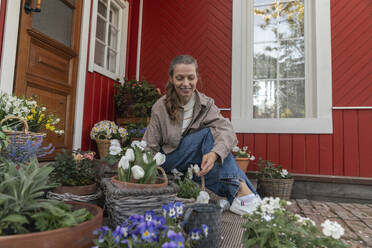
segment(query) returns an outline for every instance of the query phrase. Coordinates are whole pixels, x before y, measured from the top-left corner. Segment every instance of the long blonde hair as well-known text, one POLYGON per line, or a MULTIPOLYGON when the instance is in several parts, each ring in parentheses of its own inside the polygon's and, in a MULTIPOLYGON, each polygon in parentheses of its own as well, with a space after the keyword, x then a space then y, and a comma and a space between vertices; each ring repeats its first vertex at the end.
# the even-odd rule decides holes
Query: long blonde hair
POLYGON ((179 55, 172 59, 169 69, 169 80, 167 84, 165 89, 166 97, 166 108, 171 120, 175 123, 179 121, 179 117, 178 115, 179 111, 179 107, 181 106, 179 98, 174 85, 170 80, 172 78, 173 78, 175 66, 179 64, 191 64, 195 65, 195 68, 197 76, 199 79, 198 66, 196 59, 190 55, 179 55))

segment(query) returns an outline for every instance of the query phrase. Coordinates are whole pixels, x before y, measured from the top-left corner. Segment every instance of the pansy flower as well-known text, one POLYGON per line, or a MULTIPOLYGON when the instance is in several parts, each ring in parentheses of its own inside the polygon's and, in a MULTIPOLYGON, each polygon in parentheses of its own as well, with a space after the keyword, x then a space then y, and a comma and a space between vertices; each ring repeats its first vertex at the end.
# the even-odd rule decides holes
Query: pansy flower
POLYGON ((200 240, 201 230, 198 228, 195 228, 191 229, 189 233, 190 235, 191 240, 200 240))
POLYGON ((176 210, 175 206, 173 202, 170 202, 168 205, 169 208, 168 213, 169 217, 171 218, 175 218, 176 216, 176 210))
POLYGON ((114 239, 114 243, 119 243, 121 238, 123 235, 125 231, 125 228, 121 228, 121 226, 117 226, 113 233, 112 234, 112 235, 114 239))
POLYGON ((184 207, 182 203, 183 202, 177 202, 175 203, 176 213, 177 217, 181 217, 183 215, 184 207))
POLYGON ((205 237, 209 237, 208 236, 209 227, 205 224, 200 225, 202 226, 203 234, 205 237))
POLYGON ((169 209, 169 205, 164 205, 163 203, 162 208, 162 213, 164 217, 167 217, 169 209))
POLYGON ((145 221, 153 221, 154 215, 155 217, 155 212, 152 210, 147 210, 149 211, 145 211, 144 216, 145 221))
POLYGON ((141 236, 141 239, 147 242, 152 242, 157 241, 157 232, 155 228, 155 226, 153 222, 142 222, 138 227, 139 232, 141 236))
POLYGON ((175 242, 177 246, 175 247, 180 248, 184 248, 184 245, 185 239, 182 234, 181 232, 177 233, 171 230, 169 230, 167 234, 167 236, 170 240, 171 241, 175 242))
POLYGON ((177 248, 177 244, 173 242, 167 242, 163 244, 162 247, 163 248, 177 248))
POLYGON ((96 235, 100 234, 99 239, 98 237, 98 242, 100 243, 104 242, 104 238, 107 233, 109 230, 110 229, 106 226, 103 226, 98 229, 93 231, 93 234, 96 235))

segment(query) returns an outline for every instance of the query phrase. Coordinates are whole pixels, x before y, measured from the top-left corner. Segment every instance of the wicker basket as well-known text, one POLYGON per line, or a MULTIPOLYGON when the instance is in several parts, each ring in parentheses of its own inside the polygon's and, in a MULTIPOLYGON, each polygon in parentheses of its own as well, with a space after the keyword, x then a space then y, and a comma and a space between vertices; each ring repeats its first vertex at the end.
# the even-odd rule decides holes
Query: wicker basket
POLYGON ((8 136, 10 136, 10 138, 9 142, 12 142, 15 138, 15 142, 21 144, 25 144, 27 141, 32 140, 33 142, 37 142, 40 138, 46 136, 46 134, 44 133, 39 133, 31 132, 29 131, 29 127, 26 120, 20 117, 14 116, 8 116, 0 121, 1 126, 4 122, 5 122, 12 119, 16 119, 22 122, 23 124, 23 131, 4 130, 3 132, 8 136), (14 137, 13 139, 11 138, 14 137))
POLYGON ((99 154, 100 158, 102 159, 108 155, 111 142, 109 141, 111 140, 105 139, 97 139, 96 141, 99 154))
POLYGON ((113 227, 120 225, 130 216, 134 214, 143 214, 146 210, 153 209, 157 214, 161 214, 162 210, 161 208, 162 204, 167 204, 171 201, 174 201, 179 188, 177 184, 171 183, 167 187, 161 188, 130 189, 131 188, 117 188, 112 182, 110 178, 103 178, 101 181, 101 185, 104 191, 105 197, 105 208, 107 209, 109 220, 109 225, 113 227))
POLYGON ((262 189, 264 196, 268 196, 277 197, 287 200, 290 199, 292 188, 294 181, 294 179, 273 179, 259 178, 259 183, 262 189))

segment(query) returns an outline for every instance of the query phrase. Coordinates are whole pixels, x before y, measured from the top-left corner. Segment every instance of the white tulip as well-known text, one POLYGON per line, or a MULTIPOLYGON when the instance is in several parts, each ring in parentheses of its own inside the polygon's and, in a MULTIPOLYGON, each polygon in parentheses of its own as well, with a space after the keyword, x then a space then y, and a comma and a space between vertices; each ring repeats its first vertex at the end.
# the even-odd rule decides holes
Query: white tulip
POLYGON ((190 167, 189 166, 187 173, 187 176, 191 181, 193 177, 193 169, 190 167))
POLYGON ((145 172, 144 172, 143 168, 138 165, 134 165, 131 169, 132 174, 134 179, 138 180, 144 177, 145 172))
POLYGON ((124 170, 128 170, 129 168, 129 160, 127 156, 122 156, 119 162, 118 167, 124 169, 124 170))
POLYGON ((198 165, 196 163, 195 165, 191 165, 191 167, 194 173, 196 174, 200 172, 200 169, 198 165))
POLYGON ((110 145, 113 146, 117 147, 121 147, 120 142, 116 139, 112 139, 114 140, 110 140, 110 145))
POLYGON ((237 146, 235 146, 232 148, 232 152, 239 152, 240 150, 241 149, 237 146))
POLYGON ((141 150, 143 151, 144 150, 146 146, 146 142, 144 141, 138 141, 136 140, 132 142, 131 145, 133 148, 137 147, 141 150))
POLYGON ((119 154, 122 150, 120 147, 114 146, 110 146, 109 150, 110 150, 109 154, 111 155, 115 155, 114 156, 119 154))
POLYGON ((143 159, 144 163, 148 164, 149 163, 147 158, 147 154, 145 152, 143 155, 143 159))
POLYGON ((146 141, 142 140, 141 142, 140 140, 140 145, 144 148, 146 148, 147 144, 146 141))
POLYGON ((156 159, 156 163, 159 167, 161 165, 165 162, 166 158, 167 157, 163 154, 159 152, 155 154, 154 159, 155 161, 156 159))
POLYGON ((200 191, 198 196, 196 200, 196 203, 201 203, 208 204, 210 198, 209 194, 205 191, 200 191))
POLYGON ((129 149, 131 148, 127 149, 125 155, 129 160, 130 161, 132 162, 135 161, 135 157, 133 149, 129 149))

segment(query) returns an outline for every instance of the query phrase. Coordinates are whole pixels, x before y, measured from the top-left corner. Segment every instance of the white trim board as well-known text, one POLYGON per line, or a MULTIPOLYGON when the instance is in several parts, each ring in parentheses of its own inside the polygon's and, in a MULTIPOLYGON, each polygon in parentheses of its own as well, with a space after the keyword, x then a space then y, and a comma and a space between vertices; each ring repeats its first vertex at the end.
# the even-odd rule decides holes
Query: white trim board
POLYGON ((83 119, 84 109, 85 91, 86 77, 87 68, 88 50, 89 34, 90 18, 91 0, 84 0, 83 4, 82 17, 81 29, 80 40, 80 49, 77 80, 76 90, 75 111, 74 127, 73 140, 73 149, 77 149, 81 148, 82 134, 83 119))
POLYGON ((143 8, 143 0, 140 0, 139 20, 138 30, 137 51, 136 69, 136 79, 137 81, 140 80, 140 61, 141 47, 142 29, 143 8))
POLYGON ((14 76, 15 68, 18 39, 19 19, 20 10, 21 4, 21 0, 14 0, 10 1, 7 1, 6 6, 5 19, 2 52, 1 58, 0 79, 0 90, 9 94, 13 93, 14 80, 14 76))

